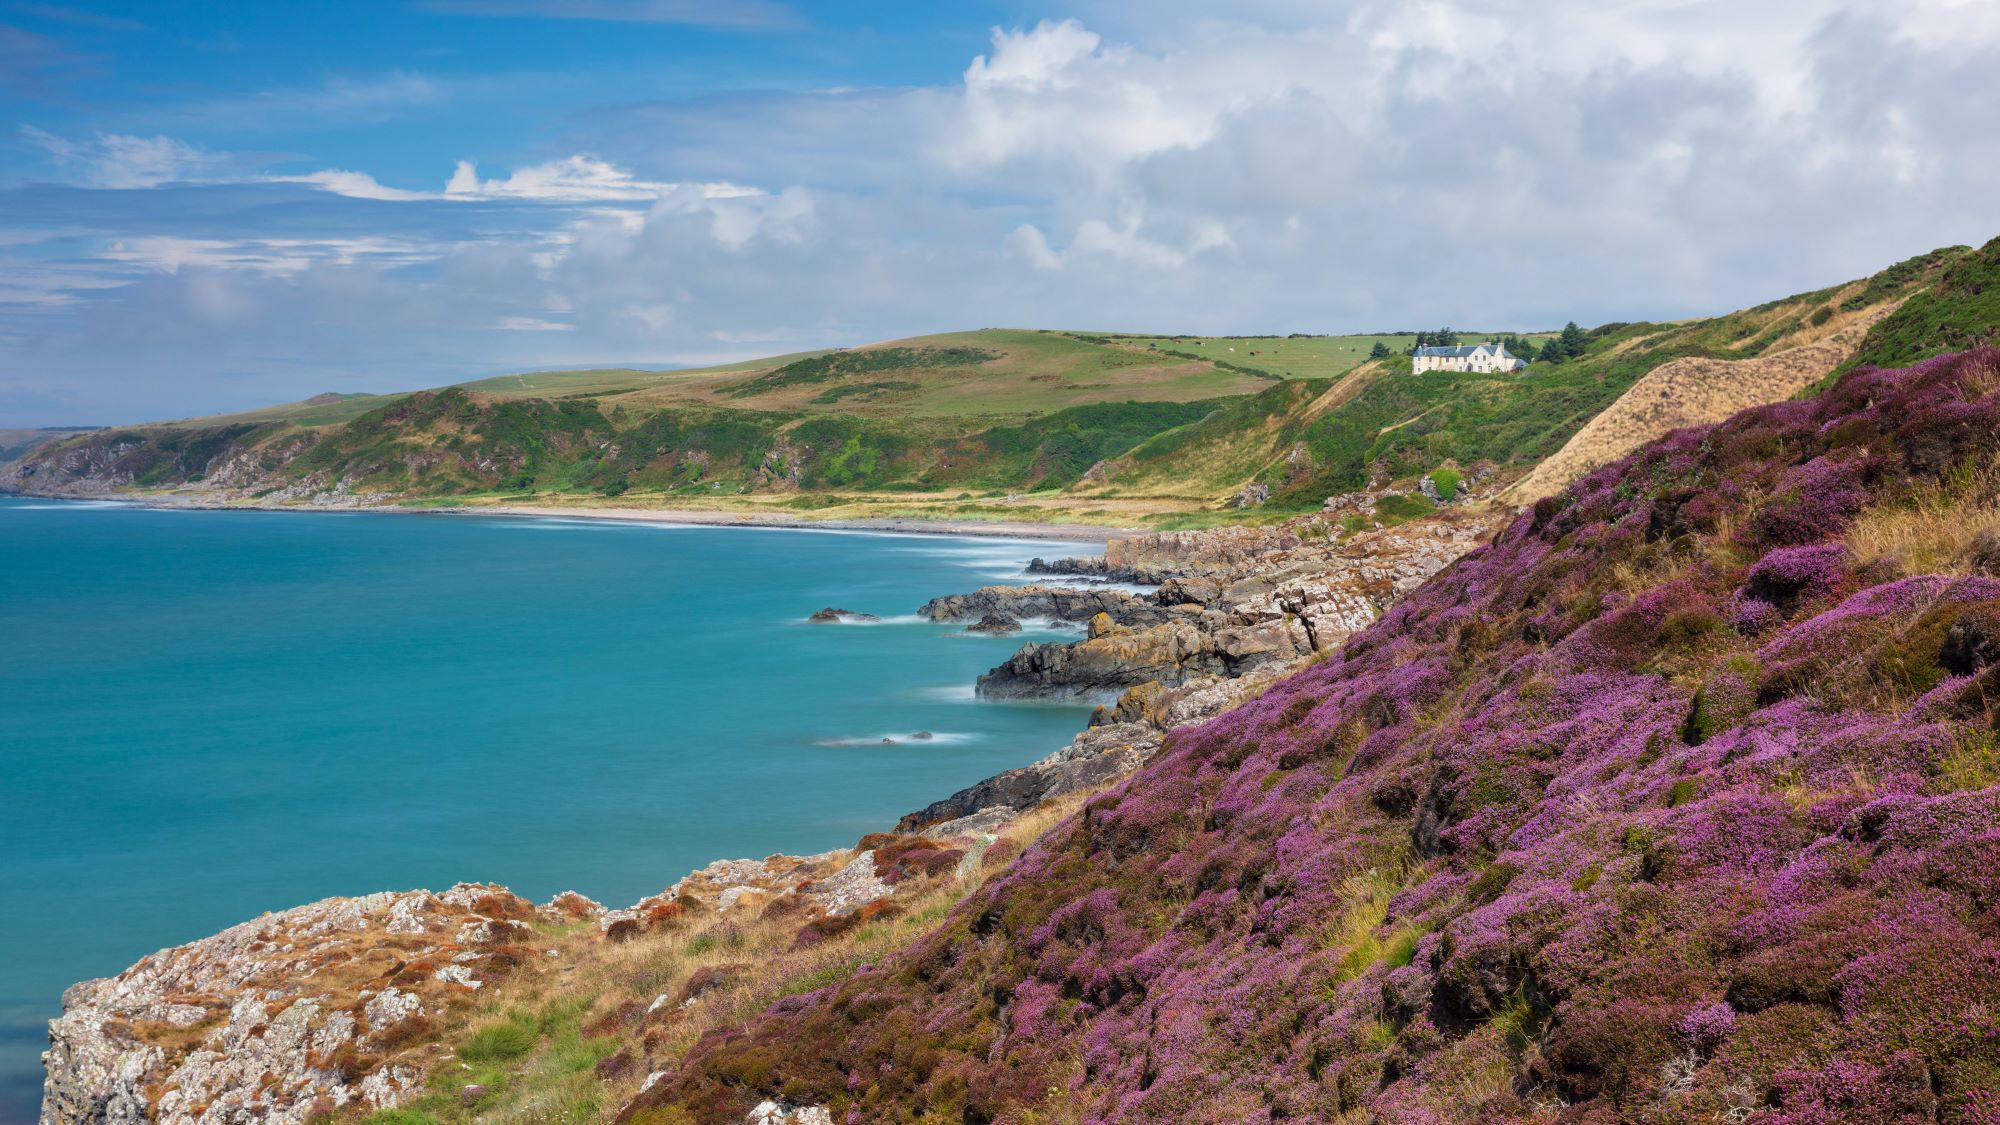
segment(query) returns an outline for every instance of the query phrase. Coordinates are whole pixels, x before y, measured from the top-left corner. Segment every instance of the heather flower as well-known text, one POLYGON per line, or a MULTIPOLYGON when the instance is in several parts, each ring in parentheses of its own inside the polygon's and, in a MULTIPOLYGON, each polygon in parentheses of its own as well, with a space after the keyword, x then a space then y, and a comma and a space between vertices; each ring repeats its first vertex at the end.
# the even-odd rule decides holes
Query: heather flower
POLYGON ((1846 567, 1846 548, 1838 544, 1820 544, 1812 546, 1781 548, 1766 555, 1749 570, 1739 597, 1768 603, 1787 613, 1800 604, 1829 596, 1841 586, 1846 567))
POLYGON ((1735 1009, 1725 1002, 1718 1001, 1692 1010, 1680 1020, 1679 1028, 1692 1048, 1702 1052, 1710 1051, 1735 1028, 1737 1014, 1735 1009))

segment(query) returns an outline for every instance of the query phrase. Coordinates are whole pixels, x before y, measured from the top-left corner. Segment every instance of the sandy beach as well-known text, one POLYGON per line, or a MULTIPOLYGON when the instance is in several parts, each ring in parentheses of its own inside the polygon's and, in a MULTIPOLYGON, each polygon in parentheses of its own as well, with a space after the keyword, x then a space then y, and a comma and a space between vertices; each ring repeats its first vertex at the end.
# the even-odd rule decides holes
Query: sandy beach
POLYGON ((506 505, 403 506, 399 505, 305 506, 220 502, 206 498, 172 494, 54 497, 91 502, 112 502, 179 510, 220 510, 321 513, 353 512, 596 520, 677 526, 762 528, 1052 540, 1101 543, 1148 533, 1143 529, 1074 524, 901 517, 825 519, 770 513, 702 510, 506 505))

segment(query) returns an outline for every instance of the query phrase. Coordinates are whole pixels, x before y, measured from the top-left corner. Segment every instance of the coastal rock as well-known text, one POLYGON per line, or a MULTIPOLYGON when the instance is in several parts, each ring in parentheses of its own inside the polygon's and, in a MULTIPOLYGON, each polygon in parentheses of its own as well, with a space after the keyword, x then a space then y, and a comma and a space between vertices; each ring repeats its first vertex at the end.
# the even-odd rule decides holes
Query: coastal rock
POLYGON ((1148 681, 1177 682, 1191 675, 1214 676, 1227 670, 1214 636, 1187 622, 1177 622, 1136 632, 1127 627, 1107 624, 1085 640, 1071 643, 1027 643, 1006 662, 978 678, 976 692, 983 698, 1057 697, 1114 693, 1148 681))
POLYGON ((1038 619, 1076 623, 1086 622, 1101 612, 1124 624, 1154 624, 1168 619, 1169 613, 1152 601, 1120 590, 1071 588, 1037 585, 985 587, 968 593, 934 598, 919 609, 919 616, 938 622, 979 621, 991 616, 1017 620, 1038 619))
POLYGON ((966 632, 979 634, 1002 635, 1017 633, 1021 631, 1022 626, 1017 619, 1007 614, 988 612, 966 628, 966 632))
POLYGON ((215 1123, 228 1121, 303 1122, 330 1107, 390 1108, 413 1093, 430 1060, 423 1047, 403 1048, 399 1028, 443 1008, 453 984, 437 975, 453 969, 467 981, 506 977, 517 960, 504 949, 467 949, 455 936, 533 912, 527 901, 490 885, 462 884, 442 894, 417 891, 332 899, 265 916, 196 942, 155 953, 113 978, 83 983, 65 992, 63 1015, 51 1022, 42 1119, 45 1125, 99 1122, 215 1123))
POLYGON ((874 623, 882 620, 878 615, 857 612, 842 608, 826 607, 808 616, 808 622, 819 624, 840 623, 874 623))
POLYGON ((995 775, 900 819, 897 833, 917 833, 999 809, 1022 811, 1055 797, 1092 790, 1138 768, 1160 748, 1160 731, 1138 723, 1094 727, 1079 734, 1069 746, 1032 764, 995 775))
POLYGON ((1019 817, 1021 811, 1006 806, 997 805, 987 807, 967 816, 931 825, 921 830, 921 835, 937 839, 964 837, 978 838, 993 835, 1019 817))
POLYGON ((1082 569, 1099 563, 1115 572, 1166 576, 1144 609, 1109 600, 1080 641, 1030 643, 978 680, 979 695, 996 698, 1110 696, 1154 682, 1169 688, 1194 682, 1238 678, 1295 666, 1317 652, 1331 651, 1445 566, 1489 537, 1499 517, 1456 511, 1448 515, 1342 537, 1323 517, 1306 517, 1273 527, 1161 533, 1112 542, 1102 560, 1072 560, 1082 569))
POLYGON ((554 924, 563 924, 571 922, 595 920, 606 914, 606 907, 574 891, 564 891, 552 897, 549 902, 537 907, 536 912, 541 920, 554 924))

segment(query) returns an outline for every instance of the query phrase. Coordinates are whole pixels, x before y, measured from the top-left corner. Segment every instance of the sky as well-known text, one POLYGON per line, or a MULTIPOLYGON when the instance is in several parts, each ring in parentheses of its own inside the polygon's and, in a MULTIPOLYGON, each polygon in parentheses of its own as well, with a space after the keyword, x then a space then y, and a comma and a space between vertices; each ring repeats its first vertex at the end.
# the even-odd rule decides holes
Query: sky
POLYGON ((2000 236, 2000 5, 1986 0, 1274 0, 1030 3, 761 0, 353 0, 343 4, 0 2, 0 426, 116 424, 284 402, 326 391, 389 391, 547 367, 698 364, 980 326, 1221 333, 1378 331, 1441 325, 1498 330, 1711 314, 1854 278, 1930 248, 2000 236))

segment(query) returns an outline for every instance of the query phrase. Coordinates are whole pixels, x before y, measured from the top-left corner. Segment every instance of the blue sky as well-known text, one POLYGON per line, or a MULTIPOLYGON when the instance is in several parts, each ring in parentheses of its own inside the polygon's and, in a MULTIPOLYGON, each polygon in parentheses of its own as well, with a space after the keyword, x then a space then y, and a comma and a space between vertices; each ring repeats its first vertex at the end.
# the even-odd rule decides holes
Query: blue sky
POLYGON ((1366 330, 1442 323, 1517 328, 1718 311, 1859 275, 1932 246, 1999 235, 1998 7, 1973 0, 1870 2, 1379 0, 1049 5, 672 0, 424 0, 332 5, 0 3, 0 425, 116 423, 290 400, 326 390, 389 390, 551 365, 695 363, 988 324, 1222 332, 1366 330))

